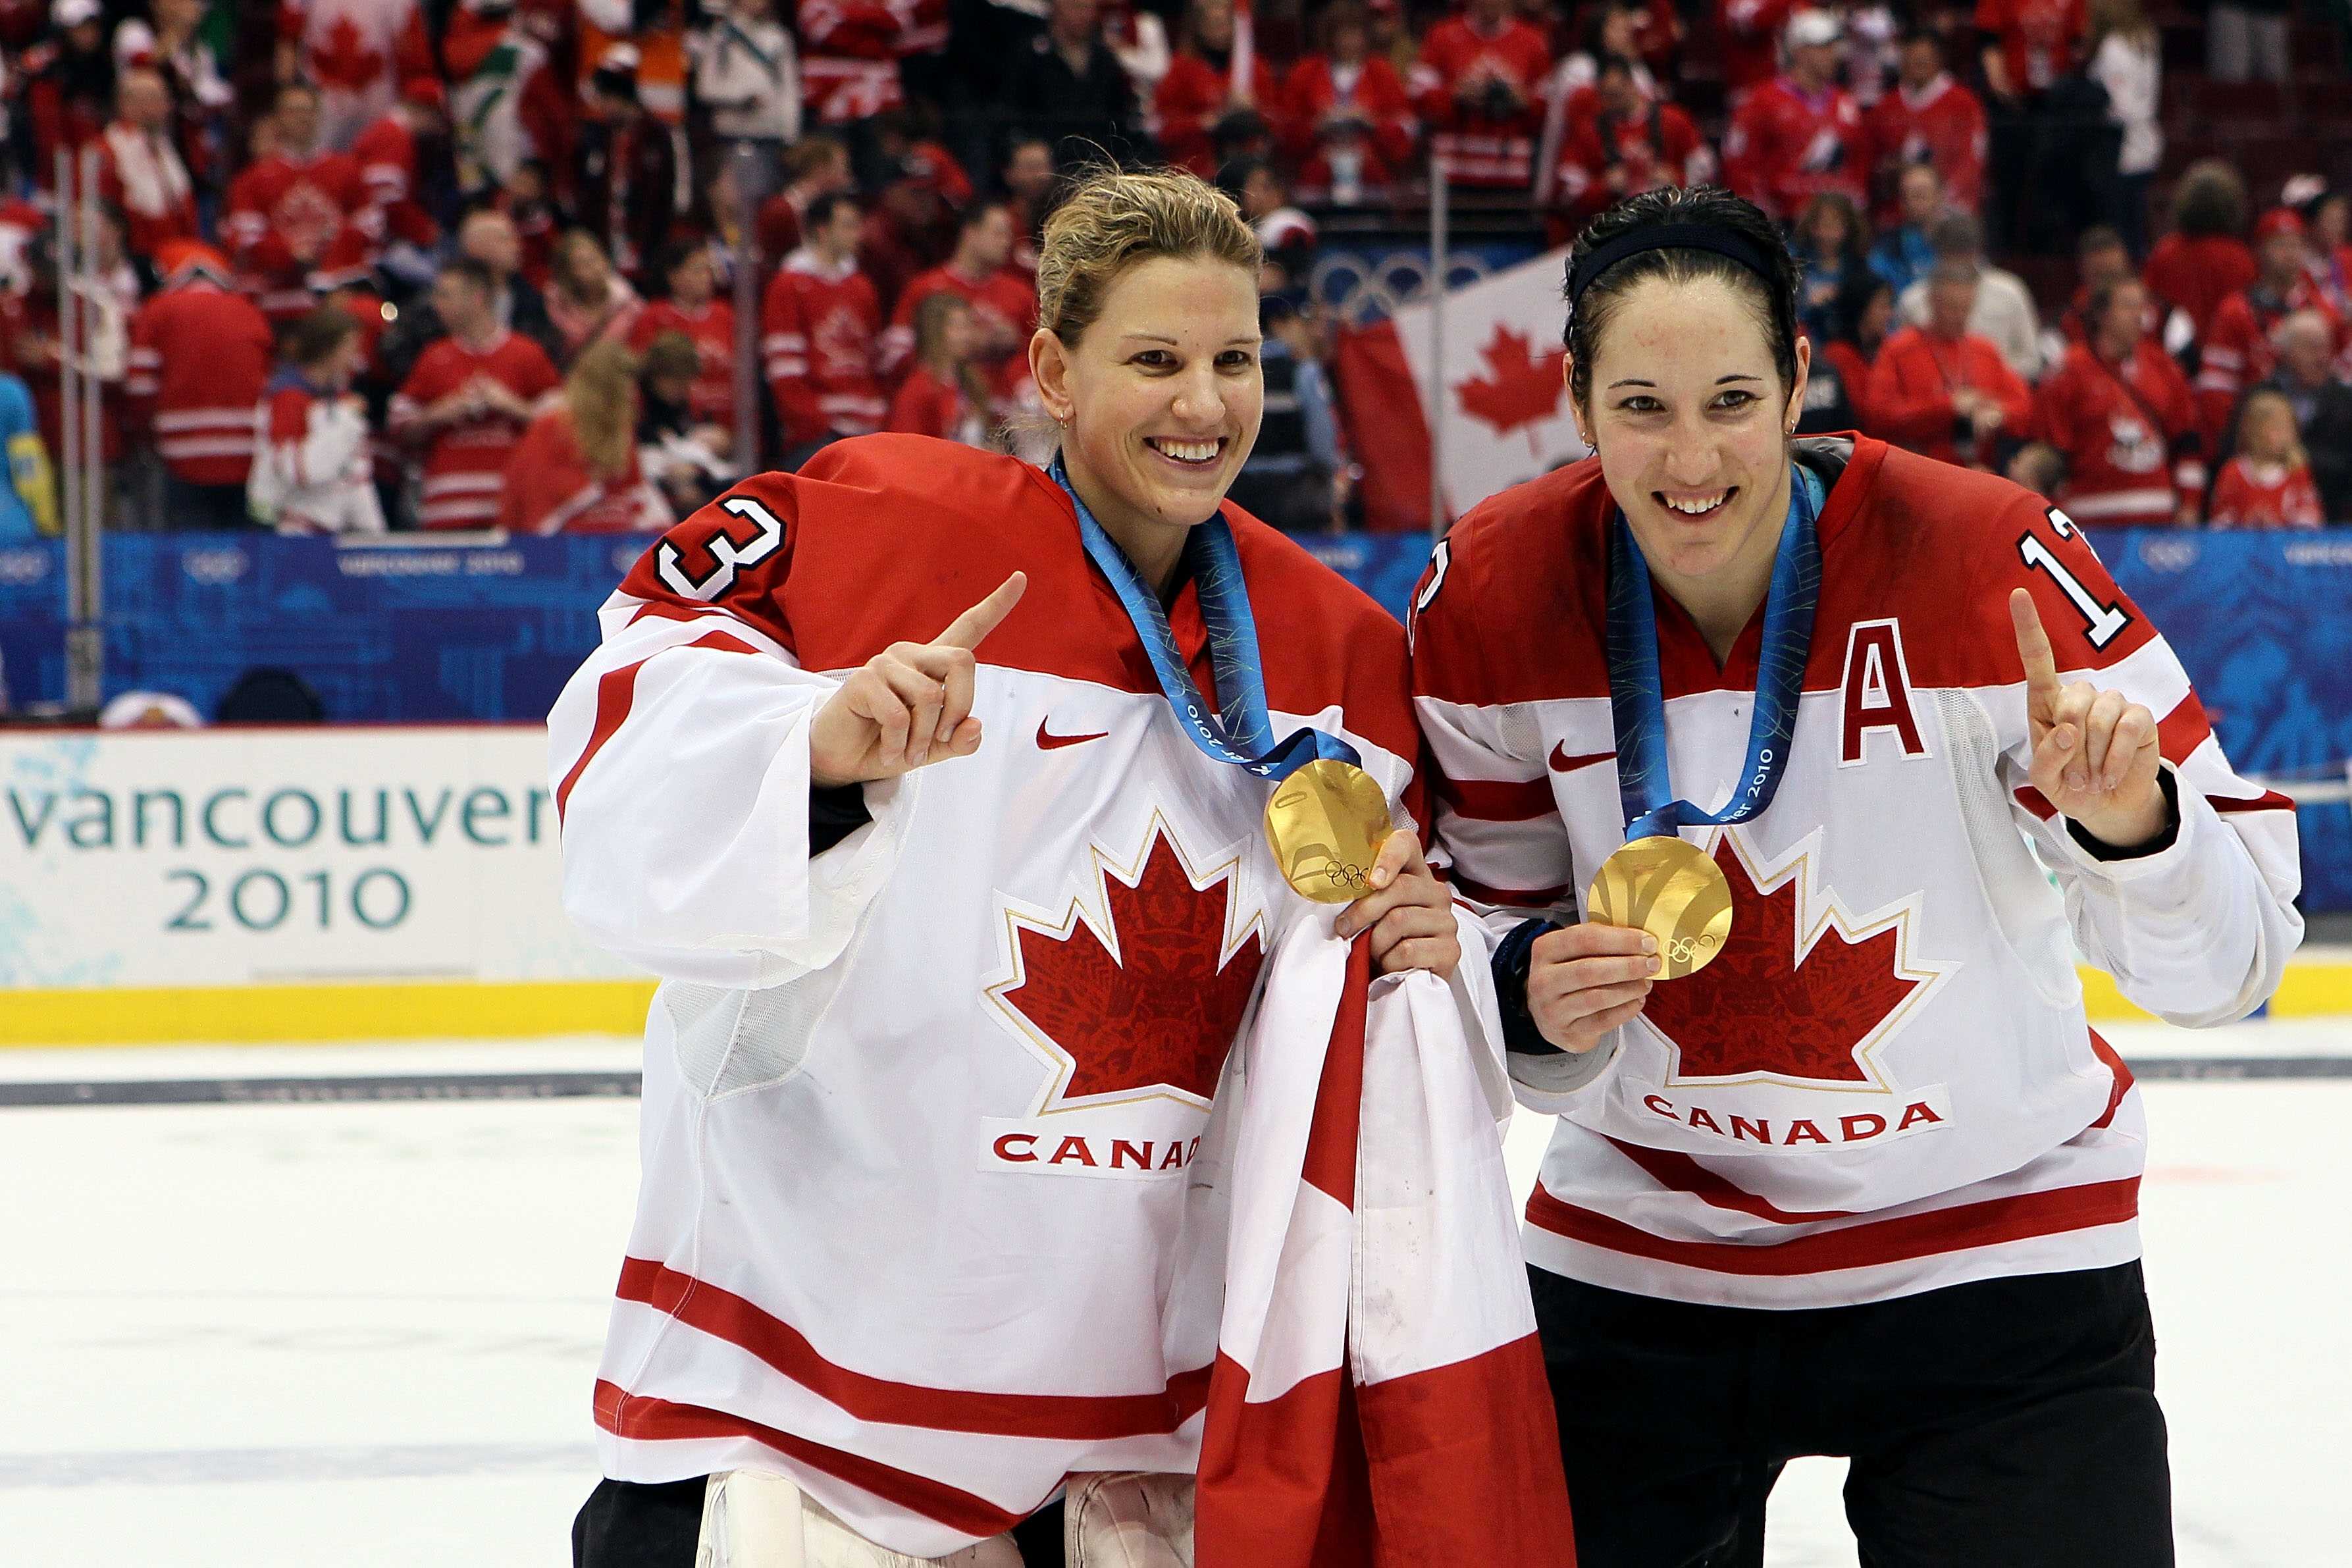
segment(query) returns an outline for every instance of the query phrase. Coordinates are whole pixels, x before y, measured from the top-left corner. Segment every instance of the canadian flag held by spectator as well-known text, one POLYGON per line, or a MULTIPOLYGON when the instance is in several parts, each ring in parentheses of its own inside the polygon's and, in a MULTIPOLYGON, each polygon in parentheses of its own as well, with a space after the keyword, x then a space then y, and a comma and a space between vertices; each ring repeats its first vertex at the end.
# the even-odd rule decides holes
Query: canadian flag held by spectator
POLYGON ((1432 377, 1430 304, 1406 306, 1385 321, 1342 335, 1336 373, 1352 442, 1362 466, 1366 521, 1374 530, 1406 531, 1429 526, 1431 446, 1427 404, 1433 381, 1444 387, 1442 477, 1447 513, 1456 518, 1493 493, 1585 457, 1589 451, 1575 426, 1562 377, 1560 281, 1566 252, 1551 252, 1447 294, 1444 307, 1443 367, 1432 377))

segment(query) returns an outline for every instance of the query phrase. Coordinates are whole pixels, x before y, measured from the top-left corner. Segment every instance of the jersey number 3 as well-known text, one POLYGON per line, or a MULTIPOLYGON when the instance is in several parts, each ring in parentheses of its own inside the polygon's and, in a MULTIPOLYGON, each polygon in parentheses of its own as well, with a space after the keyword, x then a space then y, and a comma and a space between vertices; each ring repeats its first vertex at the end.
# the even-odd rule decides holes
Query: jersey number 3
POLYGON ((2130 624, 2132 616, 2118 605, 2102 605, 2088 589, 2042 540, 2029 532, 2019 539, 2017 549, 2028 568, 2047 571, 2086 621, 2085 637, 2094 649, 2104 649, 2130 624))
POLYGON ((685 572, 681 552, 667 538, 662 541, 655 552, 658 573, 664 584, 682 596, 706 601, 714 599, 732 585, 740 569, 752 567, 774 553, 783 542, 783 526, 772 511, 754 500, 735 496, 718 503, 723 510, 755 524, 755 531, 750 539, 739 542, 723 531, 714 531, 703 547, 716 563, 710 572, 698 579, 685 572))

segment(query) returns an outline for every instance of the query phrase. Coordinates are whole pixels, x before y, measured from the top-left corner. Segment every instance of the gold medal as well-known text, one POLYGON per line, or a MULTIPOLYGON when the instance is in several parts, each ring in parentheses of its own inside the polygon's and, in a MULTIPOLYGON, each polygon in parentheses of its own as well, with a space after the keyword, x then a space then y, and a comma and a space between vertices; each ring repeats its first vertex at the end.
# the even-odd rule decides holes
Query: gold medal
POLYGON ((1380 847, 1392 830, 1387 801, 1378 784, 1360 767, 1346 762, 1318 758, 1283 778, 1267 803, 1265 834, 1281 875, 1303 896, 1320 902, 1347 904, 1371 890, 1370 878, 1380 847))
POLYGON ((1626 843, 1609 856, 1591 882, 1587 900, 1588 918, 1598 923, 1643 930, 1657 940, 1661 963, 1657 979, 1675 979, 1697 972, 1722 952, 1732 928, 1732 893, 1724 873, 1706 854, 1679 837, 1647 837, 1626 843))

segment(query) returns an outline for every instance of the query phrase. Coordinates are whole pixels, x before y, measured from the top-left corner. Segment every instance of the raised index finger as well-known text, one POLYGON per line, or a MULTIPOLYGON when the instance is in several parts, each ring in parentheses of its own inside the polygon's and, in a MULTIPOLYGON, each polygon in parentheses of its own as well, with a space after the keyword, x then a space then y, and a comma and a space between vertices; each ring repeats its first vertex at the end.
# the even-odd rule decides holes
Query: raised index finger
POLYGON ((935 640, 936 644, 974 649, 1003 621, 1023 596, 1026 584, 1025 573, 1015 571, 991 595, 959 616, 935 640))
POLYGON ((2055 699, 2061 688, 2054 655, 2030 590, 2021 587, 2013 590, 2010 601, 2013 627, 2027 681, 2030 706, 2044 707, 2055 699))

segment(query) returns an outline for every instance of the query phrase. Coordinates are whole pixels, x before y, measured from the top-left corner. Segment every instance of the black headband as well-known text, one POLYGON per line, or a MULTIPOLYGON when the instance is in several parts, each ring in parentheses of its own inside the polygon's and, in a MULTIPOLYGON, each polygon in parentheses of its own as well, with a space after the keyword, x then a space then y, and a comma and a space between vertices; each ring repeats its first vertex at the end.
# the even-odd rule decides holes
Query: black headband
POLYGON ((1726 257, 1757 274, 1770 287, 1775 286, 1775 271, 1771 260, 1754 239, 1727 226, 1700 222, 1672 222, 1646 226, 1621 236, 1594 248, 1573 265, 1569 280, 1569 302, 1571 320, 1582 295, 1607 269, 1637 254, 1655 249, 1683 248, 1706 250, 1726 257))

